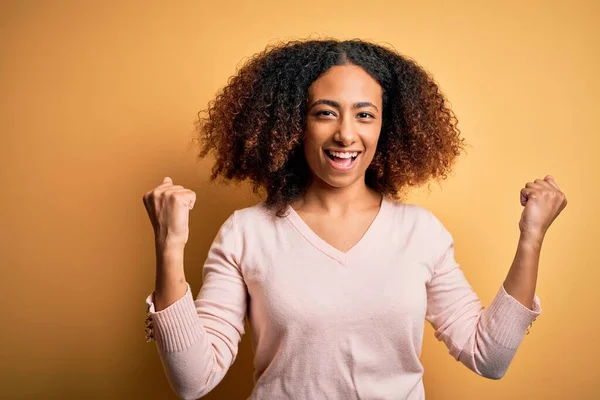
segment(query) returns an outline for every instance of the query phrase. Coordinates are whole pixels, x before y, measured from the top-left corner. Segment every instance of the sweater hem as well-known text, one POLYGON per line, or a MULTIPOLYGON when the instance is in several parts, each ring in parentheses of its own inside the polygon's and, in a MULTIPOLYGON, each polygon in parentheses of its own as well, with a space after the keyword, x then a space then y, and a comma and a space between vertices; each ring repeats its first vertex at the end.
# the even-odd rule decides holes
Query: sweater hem
POLYGON ((155 311, 154 302, 154 291, 147 297, 146 302, 148 306, 148 311, 154 324, 155 338, 157 344, 163 352, 171 352, 182 351, 189 348, 195 343, 202 338, 202 326, 199 319, 189 283, 187 283, 187 289, 185 294, 179 299, 164 309, 159 311, 155 311))
POLYGON ((541 303, 538 296, 534 295, 533 305, 532 309, 527 308, 507 292, 502 284, 493 300, 488 307, 482 314, 481 319, 481 323, 485 330, 489 335, 497 344, 510 349, 516 350, 523 339, 528 328, 541 313, 541 303))

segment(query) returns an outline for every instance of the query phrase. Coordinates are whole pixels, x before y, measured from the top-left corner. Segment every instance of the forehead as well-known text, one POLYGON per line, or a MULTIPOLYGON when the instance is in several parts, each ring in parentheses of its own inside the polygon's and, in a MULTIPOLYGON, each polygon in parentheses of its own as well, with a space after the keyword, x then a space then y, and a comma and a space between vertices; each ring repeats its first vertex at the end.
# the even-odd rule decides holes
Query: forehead
POLYGON ((335 66, 331 68, 311 85, 308 92, 309 100, 312 101, 322 98, 326 98, 342 102, 347 101, 349 102, 369 100, 375 104, 381 104, 382 89, 378 82, 361 67, 353 65, 344 65, 342 66, 335 66))

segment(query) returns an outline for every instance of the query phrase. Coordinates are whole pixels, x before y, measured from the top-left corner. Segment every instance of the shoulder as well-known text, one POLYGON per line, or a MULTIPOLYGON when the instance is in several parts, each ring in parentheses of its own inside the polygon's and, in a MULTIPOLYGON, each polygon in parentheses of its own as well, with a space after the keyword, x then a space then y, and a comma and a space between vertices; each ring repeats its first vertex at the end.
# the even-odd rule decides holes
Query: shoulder
POLYGON ((259 203, 243 208, 235 210, 231 216, 235 220, 235 224, 239 226, 253 225, 258 224, 265 223, 269 223, 273 221, 277 218, 274 211, 266 206, 265 202, 259 202, 259 203))
POLYGON ((270 260, 273 255, 273 250, 279 248, 280 242, 285 239, 284 234, 289 227, 287 222, 287 218, 277 216, 274 210, 266 206, 264 202, 259 203, 248 207, 238 209, 233 212, 229 218, 232 227, 231 236, 235 243, 237 261, 241 269, 246 277, 251 277, 257 270, 258 266, 264 265, 266 260, 270 260))
POLYGON ((286 218, 277 217, 274 210, 266 206, 264 201, 247 207, 238 209, 231 214, 229 218, 234 226, 235 231, 241 236, 254 235, 260 233, 264 234, 272 230, 286 218))
POLYGON ((247 244, 252 244, 268 235, 268 232, 273 231, 276 215, 262 202, 251 206, 234 210, 226 219, 222 224, 215 240, 216 242, 222 244, 224 243, 240 252, 247 244))
POLYGON ((393 220, 395 224, 410 232, 413 235, 426 237, 429 241, 433 237, 438 237, 441 235, 446 235, 447 231, 442 221, 437 213, 421 205, 410 203, 403 203, 389 198, 388 202, 390 210, 390 216, 393 220))
POLYGON ((454 245, 454 240, 452 235, 446 228, 437 213, 423 206, 412 204, 403 203, 401 204, 393 204, 393 208, 398 214, 398 218, 395 223, 399 230, 405 233, 405 240, 413 245, 417 252, 421 252, 427 256, 428 262, 434 263, 454 245))
POLYGON ((393 199, 386 199, 391 212, 392 218, 399 221, 404 225, 414 225, 422 227, 427 226, 436 219, 436 215, 430 210, 423 206, 417 204, 400 202, 400 201, 393 199))

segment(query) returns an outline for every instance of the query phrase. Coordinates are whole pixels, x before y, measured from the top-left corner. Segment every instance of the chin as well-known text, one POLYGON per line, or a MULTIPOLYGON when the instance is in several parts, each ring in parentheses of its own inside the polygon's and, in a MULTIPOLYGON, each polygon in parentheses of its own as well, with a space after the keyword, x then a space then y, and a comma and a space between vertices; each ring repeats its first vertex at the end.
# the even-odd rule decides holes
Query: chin
MULTIPOLYGON (((350 176, 343 177, 321 176, 317 178, 327 185, 335 188, 340 189, 351 186, 361 179, 361 176, 354 176, 350 177, 350 176)), ((364 181, 364 175, 363 173, 362 178, 364 181)))

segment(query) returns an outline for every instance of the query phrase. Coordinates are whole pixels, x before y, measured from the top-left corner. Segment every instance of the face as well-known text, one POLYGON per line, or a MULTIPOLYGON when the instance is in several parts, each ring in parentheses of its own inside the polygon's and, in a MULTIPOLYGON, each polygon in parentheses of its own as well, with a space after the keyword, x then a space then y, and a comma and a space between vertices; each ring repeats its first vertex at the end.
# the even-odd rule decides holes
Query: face
POLYGON ((304 148, 305 157, 314 177, 330 186, 338 188, 345 187, 360 181, 364 182, 365 173, 374 156, 382 124, 382 89, 376 80, 360 67, 353 65, 345 65, 333 67, 312 84, 308 92, 308 105, 305 129, 304 148))

